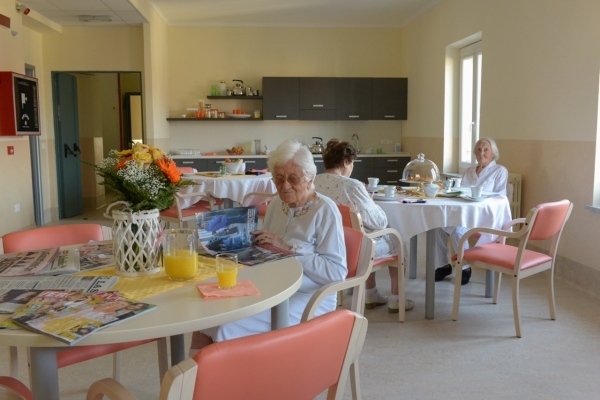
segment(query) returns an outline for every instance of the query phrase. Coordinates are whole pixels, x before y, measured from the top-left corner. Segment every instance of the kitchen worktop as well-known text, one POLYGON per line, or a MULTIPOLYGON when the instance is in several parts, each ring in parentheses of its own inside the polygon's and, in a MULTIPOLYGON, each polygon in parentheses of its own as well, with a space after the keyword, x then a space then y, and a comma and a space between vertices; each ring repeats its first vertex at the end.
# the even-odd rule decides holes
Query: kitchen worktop
MULTIPOLYGON (((254 155, 248 154, 234 155, 230 155, 226 154, 219 154, 210 156, 200 155, 170 155, 171 158, 176 159, 194 159, 235 158, 245 158, 249 159, 256 158, 266 158, 268 155, 254 155)), ((375 153, 368 154, 364 153, 360 153, 358 157, 410 157, 410 153, 406 152, 401 152, 397 153, 394 152, 390 153, 377 154, 375 153)), ((322 157, 322 154, 313 154, 314 157, 322 157)))

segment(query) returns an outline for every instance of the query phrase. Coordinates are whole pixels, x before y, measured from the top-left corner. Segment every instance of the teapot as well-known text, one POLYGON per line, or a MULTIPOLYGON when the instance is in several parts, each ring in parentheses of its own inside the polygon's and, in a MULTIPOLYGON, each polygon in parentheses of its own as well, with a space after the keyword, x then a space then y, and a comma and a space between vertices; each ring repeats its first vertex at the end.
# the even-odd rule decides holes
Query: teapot
POLYGON ((310 147, 310 150, 312 154, 322 154, 323 152, 323 147, 321 143, 323 140, 322 138, 318 137, 313 137, 313 139, 318 139, 312 147, 310 147))
POLYGON ((244 89, 242 85, 240 84, 243 84, 243 81, 241 80, 234 79, 233 82, 238 82, 240 83, 236 83, 234 87, 232 89, 232 95, 237 96, 241 96, 245 95, 244 89))

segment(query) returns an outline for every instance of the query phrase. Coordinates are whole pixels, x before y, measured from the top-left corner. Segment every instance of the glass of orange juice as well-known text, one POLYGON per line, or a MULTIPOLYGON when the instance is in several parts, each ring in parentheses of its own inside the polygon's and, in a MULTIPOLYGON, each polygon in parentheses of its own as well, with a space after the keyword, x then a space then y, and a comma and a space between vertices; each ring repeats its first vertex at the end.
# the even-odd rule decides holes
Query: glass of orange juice
POLYGON ((172 280, 177 281, 184 281, 192 279, 197 275, 198 269, 198 259, 197 255, 198 235, 196 229, 171 229, 163 231, 162 247, 163 245, 163 263, 166 275, 172 280))
POLYGON ((216 270, 218 281, 218 287, 221 289, 231 289, 235 287, 237 282, 238 260, 236 254, 224 253, 220 253, 216 255, 216 270))

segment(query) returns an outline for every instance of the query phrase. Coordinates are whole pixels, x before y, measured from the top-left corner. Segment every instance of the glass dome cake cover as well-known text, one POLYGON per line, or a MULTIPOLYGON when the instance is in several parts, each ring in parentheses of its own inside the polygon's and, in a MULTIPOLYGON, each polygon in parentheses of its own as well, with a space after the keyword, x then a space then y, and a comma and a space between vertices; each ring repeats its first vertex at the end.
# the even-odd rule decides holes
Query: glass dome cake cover
POLYGON ((423 153, 419 153, 416 158, 408 163, 404 169, 402 177, 402 181, 417 183, 440 181, 440 176, 438 168, 435 163, 430 160, 426 159, 423 153))

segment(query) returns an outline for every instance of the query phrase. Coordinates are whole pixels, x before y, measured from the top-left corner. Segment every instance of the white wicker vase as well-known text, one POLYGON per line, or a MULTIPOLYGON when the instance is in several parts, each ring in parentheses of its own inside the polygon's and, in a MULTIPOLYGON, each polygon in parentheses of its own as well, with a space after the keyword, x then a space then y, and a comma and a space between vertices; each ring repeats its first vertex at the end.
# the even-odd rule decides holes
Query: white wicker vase
POLYGON ((159 211, 155 209, 136 212, 124 211, 112 211, 113 225, 113 249, 115 261, 115 273, 120 276, 133 277, 145 276, 157 273, 160 269, 160 250, 161 230, 159 222, 159 211))

